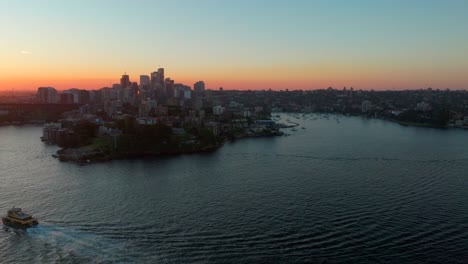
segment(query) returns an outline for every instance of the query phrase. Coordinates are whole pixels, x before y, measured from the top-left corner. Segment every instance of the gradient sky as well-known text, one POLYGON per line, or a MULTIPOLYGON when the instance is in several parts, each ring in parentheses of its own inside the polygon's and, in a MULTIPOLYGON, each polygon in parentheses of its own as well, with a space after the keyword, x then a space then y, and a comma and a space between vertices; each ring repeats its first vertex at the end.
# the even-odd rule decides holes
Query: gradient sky
POLYGON ((350 86, 363 89, 416 89, 430 87, 439 88, 468 89, 468 1, 394 0, 390 1, 310 0, 273 1, 247 0, 228 1, 192 0, 151 1, 139 0, 27 0, 0 0, 0 90, 17 89, 35 89, 40 86, 53 86, 60 89, 75 87, 94 89, 118 82, 121 75, 127 71, 132 81, 138 81, 140 74, 149 74, 160 66, 166 68, 166 75, 180 82, 191 85, 198 80, 204 80, 209 88, 242 89, 309 89, 350 86))

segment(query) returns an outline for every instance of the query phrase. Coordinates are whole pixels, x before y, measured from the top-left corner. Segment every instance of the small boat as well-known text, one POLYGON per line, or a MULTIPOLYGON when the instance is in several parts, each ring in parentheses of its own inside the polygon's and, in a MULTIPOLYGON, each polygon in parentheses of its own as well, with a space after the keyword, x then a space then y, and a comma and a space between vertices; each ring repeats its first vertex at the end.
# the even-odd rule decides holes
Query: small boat
POLYGON ((9 209, 7 215, 4 217, 2 217, 2 221, 4 225, 21 228, 28 228, 37 225, 38 223, 37 219, 34 218, 30 215, 22 212, 21 208, 17 208, 13 207, 13 208, 9 209))
POLYGON ((306 129, 303 125, 302 129, 306 129))

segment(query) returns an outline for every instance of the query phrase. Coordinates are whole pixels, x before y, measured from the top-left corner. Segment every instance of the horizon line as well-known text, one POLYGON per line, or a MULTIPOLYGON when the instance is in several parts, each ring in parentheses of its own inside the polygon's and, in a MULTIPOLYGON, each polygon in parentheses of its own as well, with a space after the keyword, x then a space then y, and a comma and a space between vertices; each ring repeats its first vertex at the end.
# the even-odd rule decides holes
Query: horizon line
MULTIPOLYGON (((223 91, 278 91, 276 92, 285 91, 307 91, 326 90, 330 89, 337 91, 342 91, 346 88, 348 92, 352 87, 354 91, 409 91, 428 90, 430 89, 434 91, 448 91, 446 90, 455 91, 468 91, 468 88, 452 88, 448 87, 444 88, 436 88, 432 87, 420 88, 404 88, 400 89, 396 88, 356 88, 351 86, 347 87, 339 88, 329 86, 325 88, 305 88, 307 89, 299 88, 267 88, 241 89, 243 88, 227 89, 223 88, 222 92, 223 91)), ((64 91, 72 89, 87 90, 89 91, 98 90, 105 88, 111 88, 113 87, 105 86, 100 88, 94 89, 74 87, 63 89, 58 89, 52 86, 40 86, 36 88, 26 89, 13 89, 15 88, 7 89, 0 89, 0 93, 17 92, 37 92, 37 89, 43 87, 51 87, 59 91, 64 91)), ((219 88, 206 88, 206 91, 220 91, 219 88)))

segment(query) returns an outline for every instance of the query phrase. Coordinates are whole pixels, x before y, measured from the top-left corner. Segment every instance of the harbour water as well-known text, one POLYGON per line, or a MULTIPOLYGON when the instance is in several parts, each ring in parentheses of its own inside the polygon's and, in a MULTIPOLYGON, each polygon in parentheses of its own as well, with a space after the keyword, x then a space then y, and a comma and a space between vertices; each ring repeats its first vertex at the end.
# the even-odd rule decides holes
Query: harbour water
POLYGON ((334 117, 314 120, 311 115, 292 117, 282 114, 282 120, 288 118, 300 124, 297 131, 285 130, 292 135, 285 137, 244 139, 228 143, 216 152, 154 159, 124 160, 80 166, 70 163, 62 163, 50 156, 59 148, 40 142, 41 126, 0 126, 0 209, 2 214, 13 206, 21 207, 39 219, 40 226, 23 231, 4 227, 0 230, 0 262, 23 263, 49 262, 66 263, 110 262, 129 263, 237 263, 242 262, 257 263, 297 262, 320 263, 468 263, 468 131, 405 127, 386 121, 353 117, 334 117))

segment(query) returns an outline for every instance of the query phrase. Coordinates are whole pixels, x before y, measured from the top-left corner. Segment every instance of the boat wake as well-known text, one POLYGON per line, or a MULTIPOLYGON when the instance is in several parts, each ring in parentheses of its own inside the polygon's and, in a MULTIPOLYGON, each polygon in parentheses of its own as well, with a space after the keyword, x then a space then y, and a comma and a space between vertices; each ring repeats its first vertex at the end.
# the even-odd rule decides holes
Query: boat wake
POLYGON ((122 261, 126 262, 124 253, 126 248, 124 244, 120 241, 115 241, 90 232, 45 224, 42 224, 36 227, 28 229, 25 233, 31 238, 40 240, 48 246, 51 246, 61 251, 65 258, 69 258, 97 263, 107 262, 122 261))

